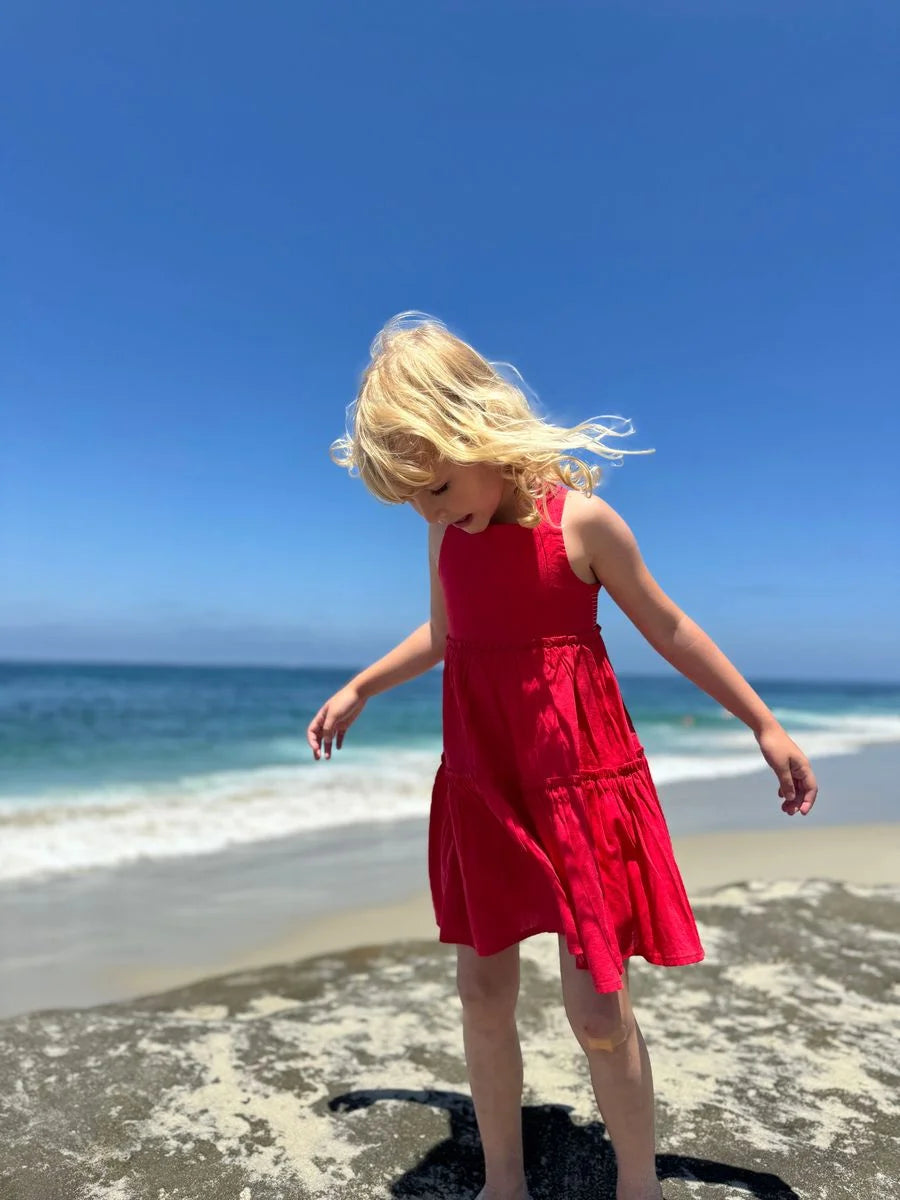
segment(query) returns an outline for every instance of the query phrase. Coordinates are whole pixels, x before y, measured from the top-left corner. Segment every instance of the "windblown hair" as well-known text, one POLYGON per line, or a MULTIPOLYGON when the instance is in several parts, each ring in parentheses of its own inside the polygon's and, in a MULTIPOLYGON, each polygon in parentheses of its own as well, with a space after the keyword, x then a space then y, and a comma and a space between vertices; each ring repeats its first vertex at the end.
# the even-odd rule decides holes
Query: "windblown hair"
POLYGON ((416 492, 437 482, 442 463, 495 465, 521 491, 525 511, 518 524, 532 528, 540 522, 539 501, 546 520, 546 500, 554 484, 560 481, 589 495, 599 483, 603 470, 569 451, 583 449, 619 464, 625 454, 647 454, 654 450, 616 450, 603 445, 603 438, 627 436, 634 432, 629 420, 612 417, 627 426, 622 432, 588 420, 572 427, 555 425, 534 412, 522 389, 507 380, 496 368, 505 365, 522 378, 511 364, 489 362, 436 318, 411 310, 391 318, 373 340, 356 399, 347 408, 347 433, 329 447, 333 461, 360 475, 369 491, 384 502, 395 504, 409 500, 416 492))

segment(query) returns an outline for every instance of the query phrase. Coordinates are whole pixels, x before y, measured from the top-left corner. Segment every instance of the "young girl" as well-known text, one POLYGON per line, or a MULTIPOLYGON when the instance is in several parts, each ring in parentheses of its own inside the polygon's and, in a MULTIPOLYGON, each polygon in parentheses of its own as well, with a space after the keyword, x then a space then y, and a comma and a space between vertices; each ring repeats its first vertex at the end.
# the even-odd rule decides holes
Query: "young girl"
POLYGON ((515 1018, 521 940, 539 932, 557 932, 566 1017, 588 1060, 592 1085, 618 1161, 616 1200, 661 1200, 655 1167, 654 1099, 650 1060, 629 997, 628 960, 633 954, 664 967, 699 962, 704 955, 645 753, 622 698, 596 619, 597 594, 603 586, 660 655, 752 729, 764 758, 777 775, 785 814, 810 813, 818 788, 806 757, 723 653, 654 581, 626 522, 592 491, 602 472, 569 452, 576 448, 619 460, 602 438, 622 435, 592 422, 560 428, 537 416, 518 387, 438 320, 407 312, 392 319, 374 340, 347 434, 331 447, 334 461, 359 473, 370 492, 386 503, 409 503, 428 524, 431 619, 326 701, 307 728, 314 759, 329 758, 369 698, 443 662, 443 752, 432 792, 428 842, 429 877, 440 941, 456 944, 465 1055, 485 1163, 485 1184, 477 1200, 527 1200, 521 1125, 522 1061, 515 1018))

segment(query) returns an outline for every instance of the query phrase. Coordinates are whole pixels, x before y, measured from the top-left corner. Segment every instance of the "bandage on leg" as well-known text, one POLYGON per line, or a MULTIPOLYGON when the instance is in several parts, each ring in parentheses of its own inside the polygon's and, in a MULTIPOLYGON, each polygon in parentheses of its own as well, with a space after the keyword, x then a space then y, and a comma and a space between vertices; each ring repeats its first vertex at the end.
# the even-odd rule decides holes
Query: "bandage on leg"
POLYGON ((597 1038, 586 1036, 585 1039, 587 1049, 592 1050, 611 1051, 623 1044, 628 1038, 631 1031, 631 1024, 624 1024, 614 1032, 613 1036, 606 1038, 597 1038))

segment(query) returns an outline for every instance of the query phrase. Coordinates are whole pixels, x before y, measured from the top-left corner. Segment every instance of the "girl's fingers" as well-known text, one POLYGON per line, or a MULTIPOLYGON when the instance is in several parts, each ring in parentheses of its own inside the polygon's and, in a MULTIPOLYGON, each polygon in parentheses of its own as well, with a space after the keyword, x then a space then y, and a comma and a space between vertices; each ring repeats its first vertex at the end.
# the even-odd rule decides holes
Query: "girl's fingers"
POLYGON ((327 703, 316 715, 310 725, 307 732, 307 738, 316 759, 320 758, 322 746, 322 739, 324 732, 324 727, 327 715, 327 703))
POLYGON ((795 806, 804 815, 809 812, 815 800, 817 789, 815 778, 807 760, 802 760, 798 763, 792 764, 795 806))
POLYGON ((337 703, 332 706, 330 700, 317 713, 307 730, 307 739, 316 759, 321 758, 323 750, 326 759, 331 757, 333 742, 337 741, 335 749, 341 749, 348 724, 351 723, 361 705, 355 710, 346 704, 337 703))
POLYGON ((790 815, 795 815, 798 810, 806 816, 815 803, 818 789, 814 774, 807 761, 789 764, 787 781, 782 774, 779 795, 784 796, 783 810, 790 815))
POLYGON ((319 726, 322 714, 319 712, 307 728, 307 740, 309 745, 313 752, 314 757, 318 757, 319 749, 319 726))
POLYGON ((804 815, 809 812, 816 800, 818 789, 815 777, 810 768, 804 767, 798 783, 798 798, 800 805, 800 810, 804 815))
POLYGON ((795 794, 793 780, 789 765, 779 773, 780 785, 779 792, 786 801, 793 802, 795 794))

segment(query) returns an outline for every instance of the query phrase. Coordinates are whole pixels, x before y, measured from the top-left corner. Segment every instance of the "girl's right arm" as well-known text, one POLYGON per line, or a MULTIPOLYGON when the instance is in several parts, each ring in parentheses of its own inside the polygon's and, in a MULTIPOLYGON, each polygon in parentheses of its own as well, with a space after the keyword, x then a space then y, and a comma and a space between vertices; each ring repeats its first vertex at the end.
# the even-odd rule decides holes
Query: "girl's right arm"
POLYGON ((326 702, 314 717, 307 730, 307 739, 316 760, 320 759, 323 745, 326 759, 331 757, 332 741, 336 738, 338 750, 342 747, 345 732, 359 714, 370 697, 417 676, 432 668, 443 659, 447 632, 446 614, 442 585, 438 574, 437 565, 444 526, 429 526, 429 556, 431 599, 431 617, 383 657, 360 672, 326 702))

